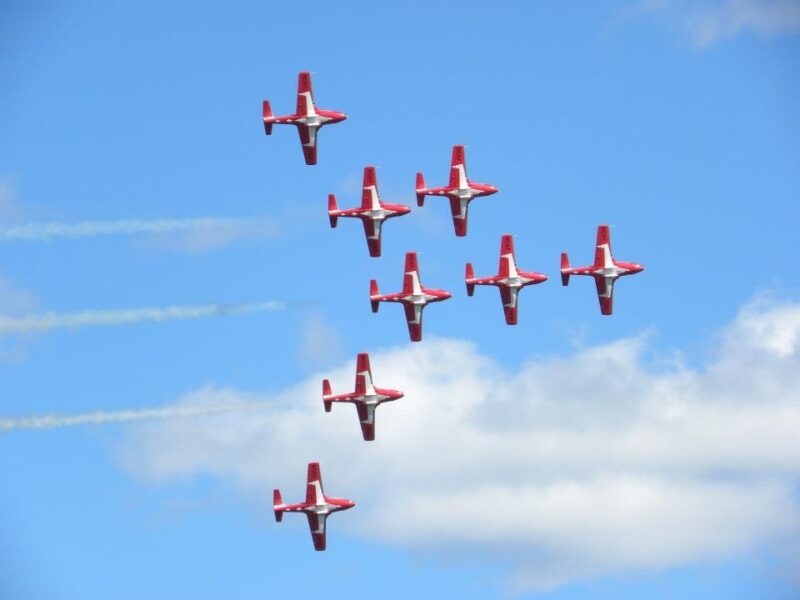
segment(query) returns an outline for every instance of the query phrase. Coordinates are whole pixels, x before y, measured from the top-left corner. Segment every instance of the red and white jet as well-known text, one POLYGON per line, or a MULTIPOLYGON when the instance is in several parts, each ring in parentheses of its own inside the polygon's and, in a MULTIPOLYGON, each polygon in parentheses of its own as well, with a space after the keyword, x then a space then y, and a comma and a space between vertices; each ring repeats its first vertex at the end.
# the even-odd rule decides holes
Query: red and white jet
POLYGON ((496 276, 490 277, 476 278, 471 262, 466 264, 466 284, 468 296, 473 296, 475 285, 493 285, 498 287, 503 305, 506 323, 510 325, 517 325, 518 293, 523 287, 541 283, 548 279, 547 275, 535 272, 524 272, 517 269, 512 235, 506 234, 501 237, 499 270, 496 276))
POLYGON ((382 403, 396 400, 405 396, 402 392, 390 389, 376 388, 373 383, 368 353, 358 353, 357 360, 355 382, 355 392, 333 396, 329 379, 323 379, 323 399, 326 412, 330 412, 334 402, 341 402, 352 403, 356 405, 364 441, 371 441, 375 440, 375 410, 382 403))
POLYGON ((324 495, 319 463, 313 462, 308 464, 306 498, 305 503, 292 504, 288 505, 283 503, 282 497, 279 489, 275 489, 273 493, 273 506, 276 522, 282 522, 283 512, 304 512, 307 517, 315 550, 322 551, 326 549, 326 519, 332 513, 346 510, 355 506, 354 502, 348 499, 328 497, 324 495))
POLYGON ((594 277, 602 315, 611 315, 613 307, 613 289, 615 281, 621 277, 638 273, 644 270, 644 266, 639 264, 617 261, 612 257, 610 237, 610 230, 608 225, 599 225, 597 231, 597 238, 594 265, 585 267, 574 268, 570 267, 567 253, 561 253, 561 277, 563 286, 568 286, 570 275, 588 275, 594 277))
POLYGON ((340 122, 347 119, 347 115, 340 112, 316 108, 313 98, 310 72, 300 72, 298 78, 297 105, 295 114, 280 116, 273 116, 269 101, 263 100, 262 117, 266 134, 271 136, 273 124, 291 124, 297 126, 306 164, 314 166, 317 162, 317 134, 319 129, 325 125, 340 122))
POLYGON ((403 304, 405 312, 411 341, 420 341, 422 337, 422 316, 423 310, 428 303, 443 301, 452 296, 447 291, 423 287, 420 281, 416 251, 406 253, 403 286, 403 290, 397 293, 382 295, 380 294, 377 281, 373 279, 370 283, 370 299, 373 313, 378 312, 380 302, 397 302, 403 304))
POLYGON ((416 187, 417 203, 420 207, 424 205, 425 195, 445 196, 449 198, 451 210, 456 236, 462 237, 467 235, 467 227, 468 205, 474 198, 493 194, 497 192, 498 188, 491 185, 473 182, 468 179, 466 174, 465 151, 463 145, 454 145, 452 151, 451 166, 449 183, 448 187, 426 188, 422 172, 416 174, 416 187))
POLYGON ((370 256, 375 257, 381 256, 381 237, 382 225, 385 220, 390 218, 404 215, 410 212, 410 208, 404 205, 384 203, 379 197, 375 166, 366 166, 364 170, 361 207, 339 210, 336 201, 335 194, 328 194, 328 211, 331 227, 336 228, 338 217, 352 217, 362 219, 370 256))

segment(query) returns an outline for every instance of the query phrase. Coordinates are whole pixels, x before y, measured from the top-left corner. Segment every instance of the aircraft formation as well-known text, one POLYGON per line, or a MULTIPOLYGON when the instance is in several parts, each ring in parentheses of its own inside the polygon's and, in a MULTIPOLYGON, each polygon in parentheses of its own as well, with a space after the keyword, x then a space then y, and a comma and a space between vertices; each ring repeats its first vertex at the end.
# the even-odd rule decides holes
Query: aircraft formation
MULTIPOLYGON (((426 196, 443 196, 448 198, 456 237, 466 237, 468 229, 468 208, 473 199, 498 193, 498 186, 474 182, 467 177, 465 150, 464 145, 454 145, 452 149, 449 179, 447 186, 427 188, 422 172, 416 174, 415 191, 418 207, 423 207, 426 196)), ((266 135, 271 135, 274 124, 291 124, 297 126, 306 165, 317 164, 318 131, 322 126, 347 120, 345 113, 318 108, 314 102, 310 72, 301 72, 298 77, 296 113, 284 116, 273 116, 270 103, 263 100, 262 117, 266 135)), ((408 206, 385 202, 380 198, 375 167, 364 167, 361 203, 359 207, 340 209, 333 193, 328 195, 328 215, 331 227, 336 229, 339 218, 357 218, 362 221, 370 257, 380 257, 383 225, 386 220, 408 214, 412 210, 408 206)), ((475 286, 495 286, 499 289, 506 325, 518 324, 518 296, 523 287, 544 283, 549 279, 545 273, 520 270, 517 265, 512 234, 505 234, 501 237, 498 273, 494 276, 476 277, 472 263, 465 263, 465 283, 468 297, 474 295, 475 286)), ((429 304, 451 299, 452 294, 445 290, 424 287, 420 278, 417 252, 406 252, 401 292, 381 294, 376 280, 371 280, 369 295, 372 311, 377 313, 381 302, 402 304, 411 342, 421 342, 423 309, 429 304)), ((597 227, 594 263, 588 266, 571 268, 567 252, 562 252, 560 273, 563 286, 567 286, 571 275, 594 277, 601 315, 612 315, 614 285, 619 278, 644 271, 642 264, 614 260, 611 249, 610 226, 602 224, 597 227)), ((334 396, 328 378, 322 381, 322 397, 325 412, 331 412, 334 402, 355 404, 364 441, 375 441, 375 411, 380 404, 403 398, 402 391, 374 387, 368 353, 359 353, 356 360, 355 390, 351 392, 334 396)), ((323 491, 319 462, 308 463, 306 498, 304 503, 285 505, 279 489, 274 489, 273 506, 276 521, 280 522, 284 512, 303 512, 307 516, 315 550, 326 550, 326 518, 333 513, 351 508, 356 504, 352 500, 327 497, 323 491)))

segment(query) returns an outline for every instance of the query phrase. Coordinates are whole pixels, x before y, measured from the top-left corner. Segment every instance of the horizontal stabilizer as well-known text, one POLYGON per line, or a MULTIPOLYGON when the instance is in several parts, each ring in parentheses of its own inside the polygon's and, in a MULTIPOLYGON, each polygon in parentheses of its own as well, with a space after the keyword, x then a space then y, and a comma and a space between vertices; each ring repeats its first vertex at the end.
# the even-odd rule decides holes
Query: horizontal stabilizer
POLYGON ((266 135, 271 135, 272 131, 273 124, 272 119, 273 113, 272 115, 271 107, 269 101, 265 100, 264 99, 262 107, 262 117, 264 124, 265 131, 266 135))
POLYGON ((373 298, 379 296, 380 294, 377 281, 373 279, 370 282, 370 289, 371 307, 373 313, 377 313, 379 308, 379 300, 373 300, 373 298))
POLYGON ((466 263, 466 272, 465 277, 468 296, 473 296, 475 287, 475 283, 470 283, 470 280, 474 280, 475 276, 473 266, 471 263, 466 263))
POLYGON ((322 383, 322 391, 324 406, 326 412, 331 412, 332 406, 332 401, 326 399, 333 395, 330 383, 328 379, 324 379, 322 383))
POLYGON ((273 506, 276 522, 282 522, 283 511, 278 507, 282 507, 284 503, 279 489, 274 489, 273 496, 273 506))
POLYGON ((561 255, 561 278, 563 286, 567 286, 569 282, 570 274, 570 266, 568 256, 566 252, 562 252, 561 255))
POLYGON ((423 174, 419 171, 416 175, 416 190, 417 202, 418 206, 422 207, 424 205, 425 195, 424 191, 426 188, 423 174))
POLYGON ((337 225, 338 215, 332 213, 338 212, 338 207, 335 196, 334 194, 328 194, 328 210, 330 225, 332 228, 336 228, 337 225))

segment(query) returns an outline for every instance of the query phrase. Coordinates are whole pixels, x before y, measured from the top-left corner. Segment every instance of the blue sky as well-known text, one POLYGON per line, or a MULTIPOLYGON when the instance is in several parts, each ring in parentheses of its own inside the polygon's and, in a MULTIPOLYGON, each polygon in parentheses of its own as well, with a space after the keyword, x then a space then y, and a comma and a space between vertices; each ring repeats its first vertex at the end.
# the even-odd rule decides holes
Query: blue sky
POLYGON ((0 243, 0 315, 32 314, 282 300, 291 304, 284 312, 69 329, 0 337, 2 417, 257 400, 271 403, 264 412, 0 434, 0 596, 14 598, 201 598, 311 595, 581 598, 671 597, 786 598, 797 596, 800 537, 799 461, 800 273, 797 268, 800 173, 799 7, 794 1, 733 0, 721 2, 476 3, 303 3, 241 3, 223 8, 203 3, 6 3, 0 11, 0 213, 3 228, 22 223, 216 218, 257 220, 257 227, 0 243), (469 177, 499 186, 499 194, 472 203, 468 238, 454 238, 447 207, 435 198, 384 228, 384 257, 370 260, 359 224, 344 220, 331 231, 325 212, 327 194, 335 191, 341 207, 356 203, 363 166, 376 164, 383 198, 412 206, 414 173, 422 169, 430 186, 446 182, 451 145, 466 143, 469 177), (328 493, 354 498, 359 506, 330 520, 329 551, 317 555, 299 518, 272 522, 271 488, 282 487, 286 501, 302 495, 305 462, 320 459, 328 493), (376 383, 405 390, 407 397, 378 411, 378 441, 364 445, 351 410, 322 413, 318 380, 329 375, 337 392, 352 385, 353 359, 358 351, 371 352, 376 383), (276 114, 292 111, 299 70, 312 70, 317 104, 346 112, 351 119, 321 131, 318 166, 305 167, 295 132, 283 127, 264 137, 259 104, 268 97, 276 114), (647 271, 618 285, 613 318, 601 318, 591 282, 576 278, 567 289, 558 283, 558 254, 566 249, 575 265, 591 262, 598 223, 610 223, 616 258, 645 264, 647 271), (368 311, 368 280, 376 277, 386 292, 400 287, 403 253, 418 250, 423 283, 455 292, 453 299, 426 310, 424 341, 411 348, 399 307, 368 311), (514 233, 519 267, 547 273, 551 280, 521 293, 519 326, 506 327, 497 293, 483 288, 465 297, 463 263, 472 261, 479 276, 494 273, 502 233, 514 233))

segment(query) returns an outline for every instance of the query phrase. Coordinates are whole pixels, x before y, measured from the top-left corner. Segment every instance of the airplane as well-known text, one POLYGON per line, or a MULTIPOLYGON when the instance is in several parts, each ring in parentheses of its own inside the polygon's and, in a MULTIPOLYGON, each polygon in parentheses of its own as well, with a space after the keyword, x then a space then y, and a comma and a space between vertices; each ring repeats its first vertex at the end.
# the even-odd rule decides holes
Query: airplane
POLYGON ((402 303, 404 307, 411 341, 420 341, 422 337, 422 316, 423 310, 428 303, 446 300, 452 296, 448 291, 426 288, 420 282, 416 252, 407 252, 405 258, 405 264, 403 284, 403 290, 397 293, 381 295, 376 280, 370 280, 370 298, 373 314, 378 312, 380 302, 395 302, 402 303))
POLYGON ((300 503, 287 505, 283 503, 280 489, 275 489, 273 493, 273 508, 276 522, 282 522, 283 512, 302 512, 306 514, 308 521, 315 550, 323 552, 326 548, 326 519, 330 514, 352 508, 355 504, 352 500, 340 498, 332 498, 324 495, 319 463, 313 462, 308 464, 307 478, 306 499, 304 503, 300 503))
POLYGON ((588 275, 594 277, 602 315, 611 315, 613 307, 613 290, 615 281, 620 277, 635 274, 644 270, 644 266, 636 263, 623 262, 614 260, 611 250, 610 229, 608 225, 600 225, 597 229, 597 238, 594 264, 592 266, 571 268, 569 262, 568 256, 566 252, 561 253, 561 277, 563 286, 568 286, 570 275, 588 275))
POLYGON ((468 296, 473 296, 475 285, 493 285, 499 288, 505 316, 505 320, 508 325, 517 325, 518 299, 519 291, 525 286, 544 282, 548 279, 547 275, 535 272, 524 272, 517 269, 512 235, 506 234, 501 237, 499 272, 496 276, 490 277, 476 278, 472 263, 466 263, 466 284, 468 296))
POLYGON ((361 207, 339 210, 336 201, 335 194, 328 194, 328 213, 331 227, 336 228, 338 217, 352 217, 362 219, 370 256, 375 257, 381 256, 381 236, 382 224, 386 219, 407 214, 412 209, 403 205, 385 203, 379 198, 375 166, 366 166, 364 170, 361 207))
POLYGON ((306 164, 314 166, 317 162, 317 134, 319 129, 325 125, 340 122, 348 118, 345 113, 317 108, 314 102, 312 89, 310 72, 300 72, 298 78, 297 104, 296 113, 282 116, 273 116, 269 100, 263 100, 262 117, 266 135, 271 135, 273 124, 291 124, 297 126, 306 164))
POLYGON ((462 237, 467 235, 467 229, 468 205, 474 198, 493 194, 497 192, 498 188, 491 185, 473 182, 468 179, 466 173, 465 151, 463 145, 454 145, 452 151, 451 166, 449 183, 448 187, 426 188, 422 172, 416 174, 416 193, 418 206, 423 207, 426 195, 445 196, 449 198, 456 237, 462 237))
POLYGON ((356 404, 364 441, 373 441, 375 437, 375 410, 381 403, 396 400, 405 396, 402 392, 390 389, 376 388, 373 383, 368 353, 358 353, 357 358, 355 388, 355 392, 333 396, 329 379, 323 379, 323 399, 326 412, 331 412, 333 402, 344 402, 356 404))

